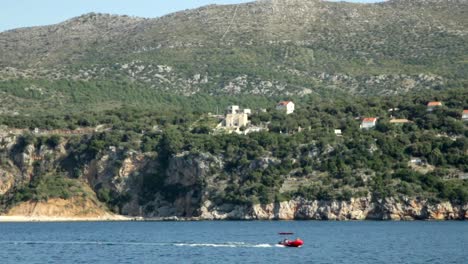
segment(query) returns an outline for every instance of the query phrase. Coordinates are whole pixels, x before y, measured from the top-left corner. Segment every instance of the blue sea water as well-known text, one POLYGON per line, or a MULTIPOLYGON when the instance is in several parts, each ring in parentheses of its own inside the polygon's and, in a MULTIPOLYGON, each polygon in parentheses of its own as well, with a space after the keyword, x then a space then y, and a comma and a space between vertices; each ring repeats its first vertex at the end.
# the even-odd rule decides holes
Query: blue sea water
POLYGON ((235 221, 211 222, 86 222, 64 223, 0 223, 0 264, 16 263, 142 263, 312 263, 455 263, 459 264, 468 263, 468 222, 333 222, 299 221, 271 222, 267 221, 239 222, 235 221), (283 231, 291 231, 295 233, 291 238, 298 236, 306 242, 302 248, 284 248, 275 244, 284 237, 277 234, 283 231))

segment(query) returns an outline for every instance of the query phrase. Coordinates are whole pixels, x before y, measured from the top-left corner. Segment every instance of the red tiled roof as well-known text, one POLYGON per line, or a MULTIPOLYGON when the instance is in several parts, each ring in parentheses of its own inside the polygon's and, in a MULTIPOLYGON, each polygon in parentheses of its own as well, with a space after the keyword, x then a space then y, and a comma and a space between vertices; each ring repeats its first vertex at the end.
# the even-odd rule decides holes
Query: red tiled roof
POLYGON ((287 105, 292 102, 290 101, 282 101, 277 104, 279 105, 286 106, 287 105))
POLYGON ((429 102, 427 106, 440 106, 443 104, 440 102, 429 102))
POLYGON ((463 114, 468 114, 468 110, 463 110, 463 114))
POLYGON ((370 122, 372 123, 376 121, 378 119, 374 117, 372 118, 365 118, 364 117, 363 122, 367 123, 370 122))

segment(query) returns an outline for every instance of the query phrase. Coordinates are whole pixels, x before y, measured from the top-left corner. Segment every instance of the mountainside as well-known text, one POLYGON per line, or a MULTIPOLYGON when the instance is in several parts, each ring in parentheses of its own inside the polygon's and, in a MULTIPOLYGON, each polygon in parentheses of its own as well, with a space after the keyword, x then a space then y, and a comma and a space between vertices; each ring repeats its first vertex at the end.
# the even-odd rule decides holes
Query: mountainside
POLYGON ((468 68, 468 2, 464 0, 443 1, 435 0, 395 0, 373 4, 358 4, 312 0, 264 0, 238 5, 212 5, 193 10, 184 11, 153 19, 97 14, 91 13, 51 26, 18 29, 0 33, 0 92, 12 107, 42 101, 46 101, 55 107, 65 104, 82 103, 91 98, 90 91, 99 101, 133 103, 130 99, 116 96, 131 89, 136 94, 146 94, 140 98, 136 95, 136 101, 160 92, 183 95, 203 94, 220 95, 252 94, 276 96, 339 93, 366 94, 392 94, 418 89, 440 89, 448 87, 466 87, 468 68), (84 95, 76 95, 85 89, 84 95))

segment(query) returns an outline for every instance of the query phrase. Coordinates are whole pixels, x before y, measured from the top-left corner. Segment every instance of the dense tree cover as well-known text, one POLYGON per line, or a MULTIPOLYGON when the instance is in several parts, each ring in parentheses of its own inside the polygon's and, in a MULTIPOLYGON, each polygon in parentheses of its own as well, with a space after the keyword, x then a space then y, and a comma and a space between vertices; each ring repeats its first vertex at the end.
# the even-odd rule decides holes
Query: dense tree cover
POLYGON ((79 195, 87 195, 85 191, 83 190, 82 183, 78 181, 64 177, 64 175, 43 175, 35 178, 27 185, 15 190, 14 195, 9 202, 13 204, 24 201, 47 201, 48 199, 57 198, 67 199, 79 195))
POLYGON ((150 111, 152 115, 159 113, 163 117, 174 111, 186 113, 221 112, 229 105, 235 104, 247 106, 266 107, 280 99, 274 97, 267 97, 252 95, 226 96, 219 96, 203 93, 196 94, 191 96, 184 96, 149 88, 144 84, 135 83, 125 79, 116 78, 111 80, 80 81, 40 79, 36 80, 23 79, 17 80, 0 80, 0 93, 8 94, 16 98, 5 103, 13 104, 8 108, 17 110, 22 115, 1 115, 0 123, 9 124, 13 127, 25 127, 58 128, 81 126, 94 123, 105 117, 111 118, 115 115, 123 121, 128 121, 128 118, 134 118, 133 113, 140 115, 150 111), (30 87, 48 87, 44 88, 29 89, 30 87))
MULTIPOLYGON (((196 153, 209 153, 223 160, 224 167, 211 173, 227 188, 216 191, 216 203, 264 203, 283 200, 298 196, 314 199, 328 200, 333 199, 345 200, 370 194, 375 198, 407 196, 462 202, 468 202, 468 181, 458 179, 460 174, 468 172, 468 132, 467 123, 461 120, 462 110, 468 108, 468 91, 461 89, 409 94, 403 96, 342 98, 332 100, 309 97, 297 100, 297 111, 289 116, 270 108, 268 112, 255 112, 250 118, 253 125, 268 126, 269 130, 245 135, 215 133, 211 132, 218 120, 198 112, 185 111, 159 112, 126 107, 120 109, 73 117, 62 117, 63 123, 80 117, 80 122, 87 125, 108 124, 110 130, 69 140, 70 156, 61 164, 75 177, 81 177, 74 169, 91 160, 111 146, 126 150, 132 149, 157 154, 154 161, 158 169, 152 174, 144 176, 144 189, 141 193, 141 202, 150 201, 157 192, 170 199, 188 190, 179 186, 168 186, 164 184, 168 163, 172 156, 181 152, 196 153), (359 125, 363 117, 379 117, 378 125, 374 129, 362 130, 359 125), (443 101, 443 105, 431 112, 427 110, 426 103, 435 100, 443 101), (412 123, 402 124, 392 124, 388 121, 393 118, 408 118, 412 123), (411 164, 411 158, 420 158, 421 164, 411 164), (334 129, 342 129, 343 136, 334 135, 334 129), (291 186, 291 179, 301 183, 297 186, 291 186)), ((114 192, 103 189, 98 191, 100 199, 118 207, 129 197, 114 192)), ((40 141, 54 147, 60 139, 50 138, 40 141)), ((17 144, 19 149, 32 139, 27 136, 17 144)))

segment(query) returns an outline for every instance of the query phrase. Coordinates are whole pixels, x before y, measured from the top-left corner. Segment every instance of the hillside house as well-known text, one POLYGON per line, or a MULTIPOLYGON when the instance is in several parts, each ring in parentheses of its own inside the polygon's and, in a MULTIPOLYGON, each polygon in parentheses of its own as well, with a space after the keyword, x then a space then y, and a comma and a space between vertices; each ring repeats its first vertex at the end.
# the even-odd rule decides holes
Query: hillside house
POLYGON ((242 113, 249 115, 251 115, 252 112, 251 109, 242 109, 242 113))
POLYGON ((361 129, 368 129, 373 128, 375 127, 377 122, 377 118, 376 117, 373 117, 369 118, 364 118, 360 126, 361 129))
POLYGON ((462 115, 462 120, 464 121, 468 121, 468 110, 463 110, 462 115))
POLYGON ((442 102, 436 101, 432 101, 434 102, 429 102, 427 105, 427 111, 431 112, 432 111, 436 108, 442 106, 442 102))
POLYGON ((235 105, 231 105, 233 106, 229 106, 226 110, 226 114, 236 114, 240 112, 240 110, 239 106, 235 105))
POLYGON ((248 124, 248 115, 244 113, 237 113, 235 114, 227 114, 225 120, 225 127, 233 128, 237 128, 245 126, 249 125, 248 124))
POLYGON ((294 112, 295 108, 295 104, 291 101, 281 101, 276 105, 276 109, 280 111, 285 111, 287 115, 288 114, 292 114, 294 112))
POLYGON ((342 136, 342 130, 340 129, 335 129, 334 132, 336 136, 342 136))
POLYGON ((231 105, 233 106, 229 106, 226 110, 226 114, 238 114, 242 113, 250 115, 252 113, 251 109, 246 109, 248 108, 242 109, 236 105, 231 105))
POLYGON ((410 160, 410 163, 416 165, 420 166, 424 164, 423 160, 420 158, 416 157, 412 157, 410 160))
POLYGON ((231 129, 237 130, 241 127, 245 127, 247 126, 249 122, 248 117, 252 110, 248 109, 241 109, 239 106, 235 105, 231 105, 233 106, 229 106, 226 110, 226 114, 224 120, 220 125, 220 127, 223 127, 231 129))

